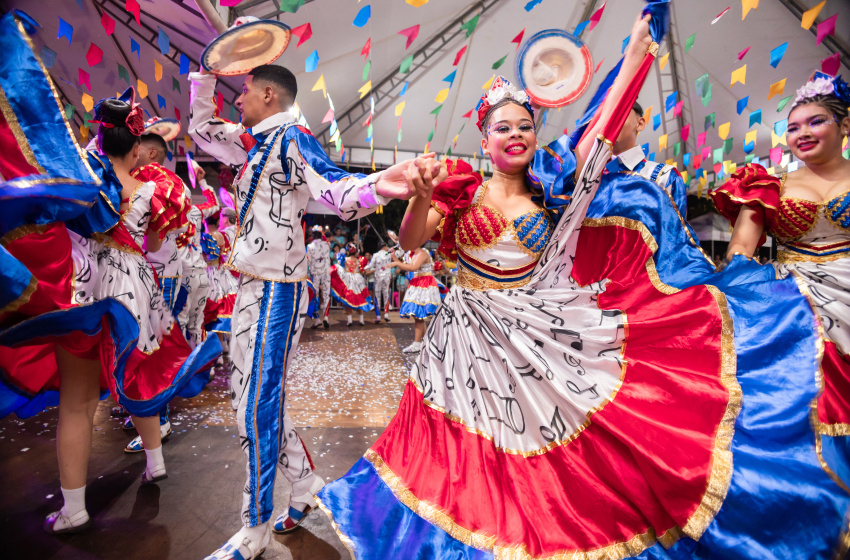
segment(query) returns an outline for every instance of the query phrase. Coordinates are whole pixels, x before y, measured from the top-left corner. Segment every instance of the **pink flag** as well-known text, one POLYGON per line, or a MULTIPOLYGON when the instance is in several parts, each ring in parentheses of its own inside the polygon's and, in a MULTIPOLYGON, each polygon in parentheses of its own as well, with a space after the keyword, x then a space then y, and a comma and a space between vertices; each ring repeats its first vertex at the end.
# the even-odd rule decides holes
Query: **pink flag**
POLYGON ((590 21, 588 31, 592 30, 598 23, 606 6, 607 2, 597 10, 593 13, 589 20, 590 21))
POLYGON ((705 146, 702 151, 701 155, 702 159, 706 159, 710 157, 711 153, 711 147, 709 146, 705 146))
POLYGON ((737 58, 739 61, 743 59, 751 48, 749 45, 748 47, 739 52, 737 58))
POLYGON ((115 27, 115 21, 105 12, 103 12, 101 20, 101 24, 105 31, 108 36, 114 33, 115 27))
POLYGON ((693 165, 694 169, 696 169, 700 167, 703 159, 701 155, 695 155, 693 161, 693 165))
POLYGON ((674 116, 679 116, 681 113, 683 105, 683 101, 679 101, 676 105, 674 109, 674 116))
POLYGON ((687 142, 689 136, 690 130, 690 124, 687 124, 682 127, 681 132, 682 141, 687 142))
POLYGON ((103 55, 103 51, 98 46, 93 43, 91 43, 86 55, 86 59, 89 66, 94 66, 98 64, 102 61, 103 55))
POLYGON ((397 32, 401 35, 407 37, 405 48, 409 48, 412 43, 418 35, 420 26, 418 24, 416 25, 397 32))
POLYGON ((728 7, 720 13, 717 17, 712 20, 711 25, 712 25, 718 22, 731 8, 732 7, 728 7))
POLYGON ((234 7, 241 3, 242 0, 220 0, 220 5, 224 7, 234 7))
POLYGON ((704 133, 699 133, 697 136, 697 148, 701 147, 701 146, 705 145, 706 135, 705 131, 704 133))
POLYGON ((364 45, 362 49, 360 54, 365 57, 368 58, 370 52, 371 46, 371 36, 364 45))
POLYGON ((372 115, 370 114, 368 118, 363 122, 361 126, 363 127, 367 126, 371 123, 372 119, 372 115))
POLYGON ((306 23, 292 29, 291 33, 299 38, 296 48, 298 47, 307 40, 311 38, 312 34, 312 29, 310 23, 306 23))
POLYGON ((827 74, 834 76, 838 73, 840 66, 840 62, 839 53, 835 53, 821 61, 822 71, 827 74))
POLYGON ((330 122, 334 119, 334 113, 333 109, 329 109, 322 121, 322 124, 330 122))
POLYGON ((134 15, 134 17, 138 26, 141 27, 140 18, 140 6, 136 0, 126 0, 126 10, 134 15))
POLYGON ((516 49, 518 49, 521 44, 522 40, 525 31, 524 27, 523 29, 515 38, 511 40, 512 43, 516 43, 517 45, 516 49))
POLYGON ((457 53, 454 60, 453 65, 453 66, 457 66, 461 58, 467 49, 467 45, 464 45, 457 53))
POLYGON ((816 45, 820 45, 823 40, 830 35, 834 35, 835 31, 835 26, 838 15, 837 13, 818 24, 817 29, 816 45))
POLYGON ((81 68, 78 68, 78 83, 81 85, 85 85, 88 89, 91 93, 90 77, 89 73, 81 68))
POLYGON ((174 108, 175 116, 175 117, 178 121, 181 120, 181 114, 178 108, 176 107, 174 108))
POLYGON ((471 110, 462 116, 462 118, 471 118, 472 116, 473 111, 471 110))
POLYGON ((778 164, 782 161, 783 151, 781 147, 777 146, 777 147, 770 149, 770 159, 774 164, 778 164))

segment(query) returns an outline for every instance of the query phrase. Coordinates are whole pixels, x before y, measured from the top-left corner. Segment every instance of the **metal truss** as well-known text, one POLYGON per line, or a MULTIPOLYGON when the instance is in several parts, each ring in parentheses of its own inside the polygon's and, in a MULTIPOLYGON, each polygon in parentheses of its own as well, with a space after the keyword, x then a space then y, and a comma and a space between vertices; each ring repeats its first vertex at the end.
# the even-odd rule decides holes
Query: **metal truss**
MULTIPOLYGON (((278 20, 281 14, 288 13, 280 9, 280 4, 278 0, 250 0, 241 2, 238 6, 230 9, 231 18, 228 24, 231 24, 238 17, 245 15, 257 15, 253 13, 249 14, 249 10, 252 12, 256 11, 249 9, 259 6, 268 6, 272 11, 261 16, 255 16, 261 19, 270 19, 274 18, 278 20)), ((303 5, 315 1, 313 0, 304 0, 303 5)))

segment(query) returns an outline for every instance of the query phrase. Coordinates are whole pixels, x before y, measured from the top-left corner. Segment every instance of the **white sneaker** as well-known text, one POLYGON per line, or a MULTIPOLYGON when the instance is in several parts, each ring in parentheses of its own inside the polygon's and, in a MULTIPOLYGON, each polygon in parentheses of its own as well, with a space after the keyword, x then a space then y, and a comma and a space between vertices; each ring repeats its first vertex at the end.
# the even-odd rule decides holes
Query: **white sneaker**
POLYGON ((422 343, 420 342, 413 342, 412 344, 402 350, 404 354, 405 353, 417 353, 421 351, 422 343))

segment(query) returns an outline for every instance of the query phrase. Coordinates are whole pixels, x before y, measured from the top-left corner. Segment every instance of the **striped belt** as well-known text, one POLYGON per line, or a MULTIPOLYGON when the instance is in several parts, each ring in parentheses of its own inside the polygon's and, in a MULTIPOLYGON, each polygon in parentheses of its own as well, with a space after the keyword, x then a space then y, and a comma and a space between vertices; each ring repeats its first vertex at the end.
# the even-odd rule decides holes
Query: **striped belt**
POLYGON ((777 254, 777 259, 780 263, 803 262, 826 262, 850 257, 850 240, 842 242, 826 245, 817 246, 790 242, 784 244, 777 254))
POLYGON ((458 262, 459 266, 457 284, 463 287, 475 290, 504 289, 520 287, 528 283, 537 261, 534 261, 520 267, 512 268, 500 268, 473 258, 458 247, 458 262))

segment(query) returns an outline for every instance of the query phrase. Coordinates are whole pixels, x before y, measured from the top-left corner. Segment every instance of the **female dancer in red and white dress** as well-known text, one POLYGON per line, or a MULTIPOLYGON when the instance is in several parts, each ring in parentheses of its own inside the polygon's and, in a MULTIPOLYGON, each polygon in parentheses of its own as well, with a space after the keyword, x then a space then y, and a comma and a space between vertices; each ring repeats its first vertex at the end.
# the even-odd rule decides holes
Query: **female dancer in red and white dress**
POLYGON ((818 72, 798 93, 788 116, 787 138, 790 151, 806 165, 795 171, 771 177, 761 165, 748 165, 734 174, 731 179, 710 194, 719 213, 730 219, 735 225, 727 253, 727 260, 741 254, 749 259, 765 239, 765 233, 771 234, 779 244, 777 274, 783 278, 792 275, 805 285, 822 323, 824 338, 822 363, 823 391, 814 405, 813 416, 816 434, 822 447, 821 457, 846 487, 850 487, 850 454, 844 441, 850 433, 850 281, 850 163, 842 154, 842 145, 850 133, 850 87, 839 77, 835 78, 818 72))
POLYGON ((345 267, 335 264, 331 270, 331 288, 333 297, 344 305, 348 309, 347 326, 352 326, 352 310, 359 311, 359 325, 365 325, 364 312, 370 311, 374 308, 369 293, 367 284, 363 275, 363 270, 365 266, 364 260, 359 254, 357 247, 354 243, 347 243, 346 250, 345 267))
POLYGON ((399 310, 399 317, 410 317, 414 319, 414 342, 402 351, 406 353, 416 353, 420 351, 426 328, 426 319, 435 315, 441 303, 441 297, 437 281, 433 273, 433 260, 427 250, 421 247, 406 254, 403 263, 392 253, 392 261, 394 266, 405 272, 413 272, 414 276, 405 292, 404 299, 399 310))

